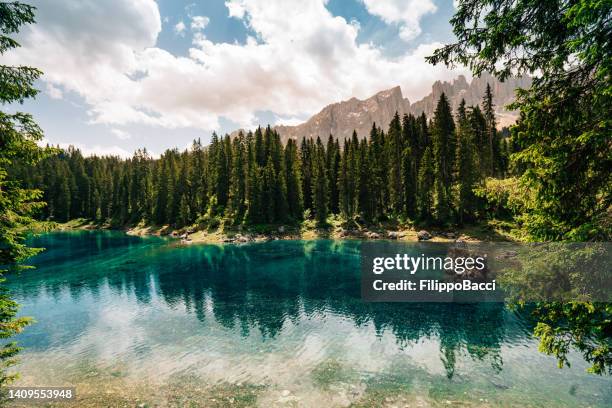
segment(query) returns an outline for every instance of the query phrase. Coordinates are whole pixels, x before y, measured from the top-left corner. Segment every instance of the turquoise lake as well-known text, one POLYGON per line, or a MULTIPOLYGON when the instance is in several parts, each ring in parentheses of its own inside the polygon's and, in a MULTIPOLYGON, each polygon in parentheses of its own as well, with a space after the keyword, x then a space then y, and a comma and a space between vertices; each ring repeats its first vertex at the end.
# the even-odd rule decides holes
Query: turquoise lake
POLYGON ((498 303, 466 304, 411 303, 362 303, 360 296, 359 241, 275 241, 242 245, 180 245, 175 241, 152 237, 141 238, 110 231, 81 231, 45 234, 32 240, 32 244, 48 249, 31 261, 37 268, 9 278, 7 285, 22 307, 19 314, 33 317, 37 321, 16 338, 23 349, 17 369, 22 375, 17 385, 75 386, 79 399, 74 406, 275 406, 332 407, 339 406, 612 407, 612 378, 586 374, 587 365, 578 353, 570 356, 571 368, 558 369, 555 358, 537 352, 538 343, 531 335, 532 323, 498 303))

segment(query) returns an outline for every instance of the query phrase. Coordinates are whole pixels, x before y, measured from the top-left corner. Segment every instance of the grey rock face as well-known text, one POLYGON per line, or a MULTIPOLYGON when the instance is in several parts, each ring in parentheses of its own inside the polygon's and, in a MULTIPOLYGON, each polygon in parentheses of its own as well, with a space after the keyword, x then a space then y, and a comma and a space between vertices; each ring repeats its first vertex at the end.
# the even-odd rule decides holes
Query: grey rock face
POLYGON ((303 137, 310 138, 322 137, 325 141, 330 134, 342 140, 351 137, 354 129, 360 137, 366 137, 369 133, 373 123, 382 124, 386 127, 397 110, 401 114, 409 112, 410 104, 408 100, 403 98, 400 86, 396 87, 380 92, 365 100, 354 98, 341 102, 329 105, 320 112, 312 117, 305 123, 295 126, 277 126, 276 129, 284 140, 292 138, 300 141, 303 137))
POLYGON ((463 75, 459 76, 453 83, 437 81, 432 85, 432 92, 424 98, 412 104, 404 97, 399 86, 379 92, 370 98, 363 100, 355 98, 329 105, 304 123, 294 126, 277 126, 276 129, 285 143, 290 138, 297 140, 320 137, 325 141, 330 134, 341 140, 351 137, 354 129, 360 138, 367 137, 374 123, 386 130, 396 111, 401 115, 409 113, 416 115, 424 113, 429 119, 433 116, 437 101, 444 92, 455 112, 461 100, 465 99, 468 106, 481 104, 487 83, 491 85, 493 93, 499 127, 507 126, 515 122, 518 116, 516 112, 506 110, 505 106, 514 100, 515 88, 528 88, 531 84, 531 78, 509 78, 503 83, 488 74, 483 74, 480 78, 475 78, 469 83, 463 75))

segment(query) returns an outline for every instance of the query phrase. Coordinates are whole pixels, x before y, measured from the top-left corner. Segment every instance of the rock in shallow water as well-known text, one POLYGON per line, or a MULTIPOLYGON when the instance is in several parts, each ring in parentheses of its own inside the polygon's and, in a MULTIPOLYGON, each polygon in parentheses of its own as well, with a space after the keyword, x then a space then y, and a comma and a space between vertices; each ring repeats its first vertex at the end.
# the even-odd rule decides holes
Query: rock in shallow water
POLYGON ((429 240, 433 237, 432 236, 429 232, 425 230, 422 230, 417 233, 417 237, 419 241, 429 240))

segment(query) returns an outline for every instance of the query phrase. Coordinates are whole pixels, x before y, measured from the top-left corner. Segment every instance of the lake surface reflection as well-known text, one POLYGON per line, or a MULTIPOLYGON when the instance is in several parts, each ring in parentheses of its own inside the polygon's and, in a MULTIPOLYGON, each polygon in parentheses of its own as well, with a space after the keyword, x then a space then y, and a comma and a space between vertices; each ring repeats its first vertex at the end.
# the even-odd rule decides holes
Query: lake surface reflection
POLYGON ((38 268, 9 279, 8 286, 22 306, 21 314, 32 316, 38 321, 17 338, 24 348, 18 368, 22 375, 19 385, 77 386, 78 406, 143 402, 149 406, 333 406, 436 405, 489 406, 612 406, 612 379, 588 374, 579 355, 571 355, 572 369, 558 370, 555 359, 539 353, 528 322, 499 304, 363 303, 360 298, 359 241, 277 241, 245 245, 206 245, 178 246, 175 242, 156 238, 139 238, 105 230, 44 234, 32 243, 48 249, 33 260, 38 268))

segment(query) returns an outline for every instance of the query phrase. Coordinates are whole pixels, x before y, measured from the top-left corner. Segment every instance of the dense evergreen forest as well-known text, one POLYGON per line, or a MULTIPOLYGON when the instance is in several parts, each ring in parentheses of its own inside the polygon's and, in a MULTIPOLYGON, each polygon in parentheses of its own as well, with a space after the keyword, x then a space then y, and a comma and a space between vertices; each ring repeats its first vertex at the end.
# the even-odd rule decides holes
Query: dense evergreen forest
POLYGON ((492 90, 488 87, 481 106, 466 107, 464 101, 454 113, 445 95, 440 96, 434 116, 429 122, 424 114, 418 117, 396 114, 386 131, 373 124, 370 135, 354 135, 343 143, 333 137, 301 140, 299 144, 291 139, 283 146, 278 133, 269 127, 233 137, 213 135, 209 146, 204 147, 198 140, 186 151, 168 150, 158 159, 152 159, 145 149, 137 151, 131 159, 125 160, 115 157, 83 157, 78 150, 71 148, 31 166, 16 168, 13 173, 30 187, 42 189, 47 207, 42 210, 41 218, 63 222, 78 217, 124 226, 143 222, 153 225, 170 225, 178 228, 196 223, 208 227, 215 227, 223 220, 232 224, 267 224, 290 223, 312 217, 323 225, 330 214, 339 214, 346 220, 358 219, 369 223, 391 218, 435 225, 458 224, 475 220, 484 209, 472 189, 487 177, 506 175, 508 165, 509 144, 496 128, 492 90))

